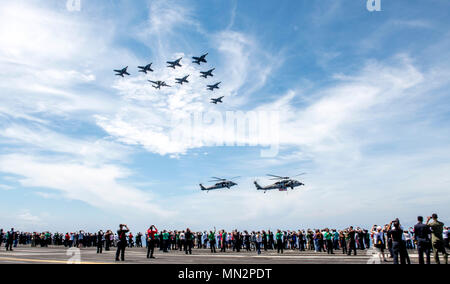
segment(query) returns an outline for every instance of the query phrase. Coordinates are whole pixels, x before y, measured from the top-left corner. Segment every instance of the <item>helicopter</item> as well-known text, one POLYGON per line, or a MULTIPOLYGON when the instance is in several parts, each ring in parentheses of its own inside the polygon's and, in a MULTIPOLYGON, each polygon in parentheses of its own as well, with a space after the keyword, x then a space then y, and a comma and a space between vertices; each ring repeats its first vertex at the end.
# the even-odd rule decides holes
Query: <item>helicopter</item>
MULTIPOLYGON (((272 178, 270 179, 278 181, 271 185, 263 187, 264 186, 259 185, 257 181, 254 182, 255 186, 256 186, 257 190, 264 191, 265 194, 268 191, 274 190, 278 190, 281 192, 287 192, 289 187, 293 190, 297 187, 306 185, 299 181, 295 180, 290 177, 284 177, 270 174, 266 175, 272 178)), ((306 174, 307 173, 304 173, 294 176, 295 177, 301 176, 306 174)))
POLYGON ((240 177, 235 177, 228 180, 229 179, 225 179, 216 177, 212 177, 213 180, 209 181, 210 182, 216 182, 216 184, 210 187, 205 187, 204 185, 200 184, 200 187, 202 191, 206 191, 208 192, 214 190, 222 189, 226 188, 230 189, 233 187, 239 185, 233 181, 231 181, 240 177))

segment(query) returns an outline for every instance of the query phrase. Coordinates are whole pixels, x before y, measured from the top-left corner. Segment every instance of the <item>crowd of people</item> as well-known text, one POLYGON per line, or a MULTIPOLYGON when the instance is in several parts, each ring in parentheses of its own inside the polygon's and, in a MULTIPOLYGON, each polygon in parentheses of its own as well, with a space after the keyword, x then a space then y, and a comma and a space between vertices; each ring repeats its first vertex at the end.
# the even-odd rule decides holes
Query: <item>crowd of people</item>
POLYGON ((274 232, 269 230, 253 231, 238 231, 214 230, 199 232, 193 232, 189 229, 177 231, 159 230, 153 224, 144 234, 139 232, 134 236, 126 224, 121 224, 117 233, 111 230, 89 233, 82 231, 62 234, 49 232, 37 233, 16 232, 13 228, 5 232, 0 229, 0 247, 4 244, 8 252, 19 245, 28 245, 35 247, 58 246, 84 248, 96 248, 98 253, 102 253, 104 248, 108 252, 113 246, 116 250, 116 261, 125 260, 125 248, 147 246, 147 258, 154 258, 154 250, 158 249, 165 253, 176 250, 183 251, 187 254, 192 254, 192 248, 208 249, 213 253, 230 251, 237 252, 243 251, 250 252, 255 252, 259 255, 265 251, 277 251, 280 255, 286 250, 325 252, 329 254, 341 253, 348 255, 357 255, 359 251, 369 250, 372 246, 377 250, 381 261, 387 262, 387 257, 392 258, 395 264, 411 263, 408 253, 408 249, 417 249, 419 254, 419 264, 430 263, 430 256, 432 252, 436 263, 440 263, 439 252, 443 255, 446 264, 448 261, 448 255, 445 248, 449 249, 448 230, 438 219, 438 215, 434 214, 424 222, 423 217, 418 217, 418 222, 415 226, 405 230, 397 219, 383 226, 375 225, 369 230, 351 227, 341 230, 327 228, 311 230, 284 231, 278 230, 274 232))

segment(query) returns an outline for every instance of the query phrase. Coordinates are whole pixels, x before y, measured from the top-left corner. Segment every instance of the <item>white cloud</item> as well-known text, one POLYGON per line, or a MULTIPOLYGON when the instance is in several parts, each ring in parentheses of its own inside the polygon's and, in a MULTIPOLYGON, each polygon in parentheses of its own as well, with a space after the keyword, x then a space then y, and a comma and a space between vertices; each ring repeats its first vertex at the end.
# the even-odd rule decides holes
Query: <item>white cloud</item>
POLYGON ((127 170, 114 165, 106 164, 95 167, 76 162, 69 162, 68 161, 16 154, 0 156, 0 171, 20 176, 17 180, 23 187, 47 188, 60 192, 65 198, 82 201, 95 207, 107 210, 113 210, 119 214, 124 214, 131 208, 136 209, 143 214, 150 213, 160 216, 170 216, 171 212, 163 211, 157 206, 150 203, 154 197, 151 193, 141 191, 121 183, 120 180, 127 178, 131 173, 127 170))
POLYGON ((42 221, 40 217, 33 215, 29 212, 25 212, 18 214, 17 217, 18 220, 24 223, 31 223, 33 224, 42 223, 42 221))
POLYGON ((14 187, 8 185, 0 184, 0 189, 3 190, 12 190, 14 187))
MULTIPOLYGON (((186 132, 186 125, 177 122, 189 119, 191 115, 226 110, 238 110, 248 102, 249 96, 264 85, 271 71, 282 63, 282 57, 275 58, 263 52, 257 41, 250 36, 239 32, 224 31, 213 36, 213 42, 219 52, 220 60, 217 65, 199 67, 191 63, 184 53, 170 54, 170 58, 184 57, 183 67, 175 70, 165 68, 158 70, 146 76, 142 75, 124 80, 119 78, 113 86, 120 94, 122 98, 122 106, 115 115, 96 115, 98 125, 121 142, 133 145, 141 145, 150 152, 177 157, 180 154, 184 154, 190 149, 220 144, 227 136, 217 135, 225 130, 213 126, 203 125, 195 129, 195 137, 204 137, 207 141, 190 136, 188 140, 175 140, 176 134, 186 132), (157 91, 146 80, 150 78, 152 80, 162 80, 170 84, 173 88, 167 88, 157 91), (215 77, 207 80, 200 78, 199 73, 216 66, 215 77), (225 96, 227 107, 210 105, 210 98, 225 96), (190 74, 189 84, 181 86, 175 84, 173 79, 183 77, 190 74), (222 81, 221 89, 212 93, 206 90, 206 85, 215 83, 222 81)), ((247 142, 239 140, 235 143, 247 142)))
POLYGON ((84 138, 86 139, 71 138, 38 125, 32 126, 31 122, 27 126, 16 124, 5 124, 1 126, 3 129, 0 135, 0 141, 7 143, 18 145, 24 145, 28 149, 33 149, 41 151, 49 151, 81 159, 86 163, 101 164, 102 162, 118 160, 125 161, 129 152, 126 147, 111 141, 103 139, 84 138))

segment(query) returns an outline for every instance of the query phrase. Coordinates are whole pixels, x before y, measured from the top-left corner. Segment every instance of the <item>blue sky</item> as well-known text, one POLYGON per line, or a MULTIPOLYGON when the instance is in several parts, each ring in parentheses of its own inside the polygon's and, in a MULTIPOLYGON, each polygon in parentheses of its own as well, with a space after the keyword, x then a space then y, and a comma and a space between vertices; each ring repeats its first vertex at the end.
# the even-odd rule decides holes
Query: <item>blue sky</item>
MULTIPOLYGON (((449 69, 450 63, 449 4, 446 0, 420 1, 382 1, 382 12, 368 12, 365 0, 277 1, 161 1, 107 1, 81 0, 81 11, 67 11, 65 0, 56 1, 18 1, 3 3, 0 17, 0 227, 14 226, 24 230, 62 230, 114 228, 120 223, 128 223, 133 230, 144 230, 150 223, 173 229, 189 226, 195 229, 222 228, 230 229, 324 227, 379 224, 397 217, 412 225, 416 216, 437 212, 446 221, 449 215, 450 125, 449 69), (230 131, 213 125, 202 125, 195 130, 192 143, 174 139, 173 133, 186 128, 172 124, 196 113, 224 114, 231 111, 280 114, 268 141, 279 143, 279 154, 273 157, 261 157, 262 146, 216 146, 221 140, 219 133, 230 131), (255 179, 268 184, 265 174, 295 175, 307 171, 304 181, 307 186, 296 192, 261 194, 252 186, 255 179), (224 192, 201 193, 197 184, 207 182, 211 176, 241 176, 239 188, 224 192), (169 81, 191 73, 191 84, 156 92, 146 80, 163 79, 169 81), (226 96, 224 105, 209 105, 210 94, 204 84, 222 81, 222 87, 213 96, 226 96), (208 65, 197 67, 187 59, 208 52, 208 65), (175 71, 165 68, 165 61, 182 57, 184 67, 175 71), (131 78, 115 77, 111 70, 130 65, 131 78), (149 75, 138 74, 136 66, 152 62, 155 72, 149 75), (215 77, 206 81, 198 77, 197 72, 216 67, 215 77)), ((226 136, 226 141, 244 143, 248 140, 226 136)))

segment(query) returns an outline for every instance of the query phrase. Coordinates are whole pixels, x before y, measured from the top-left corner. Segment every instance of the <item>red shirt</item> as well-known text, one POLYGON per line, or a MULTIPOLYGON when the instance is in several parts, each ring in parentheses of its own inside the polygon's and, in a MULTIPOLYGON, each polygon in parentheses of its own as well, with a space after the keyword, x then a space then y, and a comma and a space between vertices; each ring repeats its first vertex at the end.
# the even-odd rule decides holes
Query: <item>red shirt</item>
POLYGON ((149 239, 154 240, 155 238, 155 234, 159 233, 158 232, 158 230, 157 229, 153 230, 149 229, 147 232, 148 236, 149 239))

